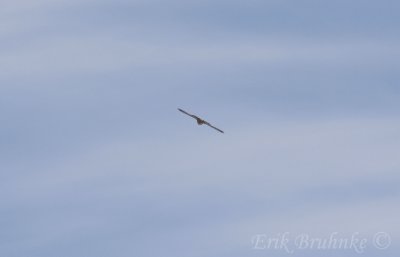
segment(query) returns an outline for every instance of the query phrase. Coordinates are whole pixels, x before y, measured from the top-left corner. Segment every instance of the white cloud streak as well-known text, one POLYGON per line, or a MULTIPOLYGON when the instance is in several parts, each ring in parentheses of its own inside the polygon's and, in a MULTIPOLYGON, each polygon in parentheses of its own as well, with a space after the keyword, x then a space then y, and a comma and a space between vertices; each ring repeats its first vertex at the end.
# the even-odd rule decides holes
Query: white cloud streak
POLYGON ((179 69, 188 65, 207 66, 223 66, 255 64, 284 66, 289 67, 303 65, 314 67, 348 67, 356 65, 362 67, 375 67, 392 64, 397 61, 393 57, 400 55, 400 48, 395 44, 391 44, 375 42, 361 42, 327 43, 305 42, 296 44, 272 42, 273 41, 247 43, 243 42, 224 42, 203 44, 175 45, 169 42, 158 44, 150 43, 140 40, 114 40, 105 35, 100 37, 64 38, 58 38, 39 41, 24 47, 20 47, 3 53, 0 61, 1 73, 5 76, 33 75, 38 74, 68 74, 76 72, 105 72, 137 67, 162 67, 179 69))

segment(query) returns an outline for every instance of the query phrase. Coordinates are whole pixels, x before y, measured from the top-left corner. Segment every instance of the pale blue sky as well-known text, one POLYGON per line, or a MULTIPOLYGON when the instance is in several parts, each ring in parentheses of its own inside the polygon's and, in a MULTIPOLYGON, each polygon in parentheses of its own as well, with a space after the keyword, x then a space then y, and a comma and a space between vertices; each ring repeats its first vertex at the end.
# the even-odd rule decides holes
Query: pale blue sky
MULTIPOLYGON (((356 232, 369 239, 382 230, 392 236, 392 245, 385 251, 374 249, 371 240, 362 256, 398 257, 400 253, 400 174, 400 85, 400 5, 399 1, 343 0, 334 1, 276 0, 222 1, 92 0, 13 0, 0 5, 0 255, 11 257, 95 256, 100 257, 156 256, 189 257, 289 256, 283 250, 252 250, 251 238, 257 234, 275 235, 286 232, 323 237, 335 232, 347 237, 356 232), (200 127, 177 111, 178 107, 202 116, 227 132, 223 135, 205 127, 200 127)), ((337 251, 298 251, 295 256, 360 256, 351 250, 337 251)))

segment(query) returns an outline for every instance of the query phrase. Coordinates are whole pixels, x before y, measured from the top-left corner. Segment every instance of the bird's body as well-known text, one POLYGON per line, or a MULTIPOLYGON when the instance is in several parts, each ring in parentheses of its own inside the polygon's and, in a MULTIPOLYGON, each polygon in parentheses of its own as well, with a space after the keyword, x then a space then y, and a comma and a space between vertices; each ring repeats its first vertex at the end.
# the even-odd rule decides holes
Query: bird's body
POLYGON ((195 119, 196 119, 198 125, 203 125, 203 124, 207 125, 216 130, 222 133, 223 133, 225 132, 221 130, 211 125, 211 124, 204 120, 196 116, 186 112, 186 111, 183 110, 178 108, 179 111, 195 119))
POLYGON ((206 124, 205 123, 205 121, 198 118, 199 119, 195 119, 197 120, 197 124, 200 125, 206 124))

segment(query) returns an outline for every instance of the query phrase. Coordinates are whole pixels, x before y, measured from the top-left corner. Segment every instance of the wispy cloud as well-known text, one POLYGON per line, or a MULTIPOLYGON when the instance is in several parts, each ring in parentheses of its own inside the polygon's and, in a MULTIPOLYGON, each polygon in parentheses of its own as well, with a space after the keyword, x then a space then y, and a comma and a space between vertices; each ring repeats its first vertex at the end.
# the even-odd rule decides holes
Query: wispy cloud
MULTIPOLYGON (((239 127, 224 138, 188 138, 188 134, 160 142, 143 140, 139 141, 134 137, 97 146, 83 153, 78 151, 65 161, 52 165, 30 167, 30 174, 24 174, 25 180, 19 175, 9 177, 2 186, 2 195, 12 195, 12 201, 5 201, 4 208, 30 212, 35 206, 53 210, 46 222, 41 225, 41 217, 33 216, 29 220, 44 232, 32 234, 45 248, 70 235, 83 240, 79 231, 86 230, 92 236, 96 233, 107 239, 110 233, 128 233, 123 237, 129 237, 141 252, 147 249, 138 243, 172 233, 176 239, 183 235, 196 237, 212 230, 217 236, 198 243, 203 245, 220 243, 235 248, 251 238, 254 233, 274 232, 279 233, 283 228, 292 232, 325 233, 338 231, 346 232, 354 230, 370 233, 378 229, 385 229, 397 238, 396 229, 389 225, 394 221, 398 208, 394 205, 399 196, 395 181, 400 178, 396 175, 398 143, 394 141, 399 125, 397 121, 373 120, 351 121, 341 120, 326 122, 320 121, 309 124, 258 124, 254 127, 239 127), (122 230, 114 217, 120 217, 123 223, 130 219, 130 232, 122 230), (79 211, 80 215, 64 215, 64 213, 79 211), (376 218, 374 223, 366 222, 371 215, 376 218), (324 224, 324 226, 312 227, 313 222, 324 224), (231 237, 234 241, 226 242, 223 237, 231 237), (74 226, 60 226, 55 223, 70 224, 74 226), (393 215, 389 217, 384 214, 389 210, 393 215), (377 212, 377 204, 383 208, 377 212), (100 206, 108 206, 107 210, 100 206)), ((214 251, 223 251, 216 245, 214 251)), ((22 227, 19 233, 27 233, 22 227)))
POLYGON ((287 42, 261 41, 247 42, 211 42, 200 44, 173 44, 169 42, 163 42, 158 44, 148 43, 142 39, 122 40, 108 38, 104 35, 100 36, 73 38, 58 38, 42 40, 33 43, 28 46, 22 46, 3 52, 1 62, 3 76, 24 74, 31 76, 37 74, 68 74, 80 72, 94 72, 117 71, 123 69, 139 67, 168 67, 168 69, 179 69, 188 65, 202 67, 214 67, 256 64, 260 65, 294 67, 301 65, 317 68, 323 66, 331 68, 362 67, 369 69, 378 68, 383 65, 395 65, 398 60, 394 57, 400 54, 400 50, 396 43, 359 41, 334 43, 324 42, 298 42, 294 44, 287 42))

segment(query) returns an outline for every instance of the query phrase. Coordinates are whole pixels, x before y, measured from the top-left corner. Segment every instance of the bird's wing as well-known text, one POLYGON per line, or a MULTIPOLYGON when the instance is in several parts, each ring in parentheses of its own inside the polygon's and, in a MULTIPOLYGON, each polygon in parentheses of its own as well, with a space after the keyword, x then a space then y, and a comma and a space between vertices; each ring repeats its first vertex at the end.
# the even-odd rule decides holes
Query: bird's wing
POLYGON ((205 122, 205 124, 214 129, 222 133, 223 133, 225 132, 219 129, 220 128, 215 127, 209 123, 207 122, 205 122))
POLYGON ((178 109, 179 111, 197 120, 203 121, 204 123, 205 124, 218 131, 222 133, 223 133, 225 132, 215 127, 206 121, 205 121, 200 118, 185 111, 179 108, 178 109))
POLYGON ((179 111, 193 118, 197 119, 198 117, 195 116, 189 113, 188 113, 185 111, 179 108, 178 109, 179 111))

